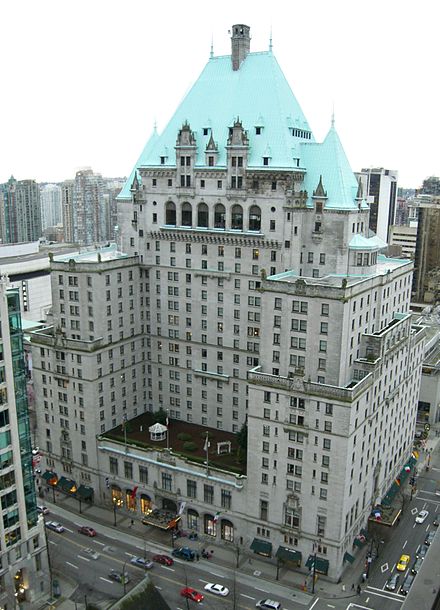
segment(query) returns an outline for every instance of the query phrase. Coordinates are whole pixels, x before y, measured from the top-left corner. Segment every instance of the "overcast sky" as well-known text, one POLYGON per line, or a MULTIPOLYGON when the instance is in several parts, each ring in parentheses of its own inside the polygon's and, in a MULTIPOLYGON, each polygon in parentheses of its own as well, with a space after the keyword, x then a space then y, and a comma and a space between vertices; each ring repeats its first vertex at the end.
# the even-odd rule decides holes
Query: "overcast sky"
POLYGON ((199 75, 209 57, 212 37, 215 55, 230 54, 229 28, 236 22, 251 26, 251 51, 267 50, 272 27, 273 51, 318 141, 323 140, 329 127, 333 105, 337 129, 353 170, 374 166, 398 170, 400 187, 418 187, 426 176, 440 174, 439 67, 438 37, 440 10, 439 0, 365 0, 308 0, 300 3, 292 0, 225 0, 218 2, 199 0, 153 2, 148 0, 5 0, 0 3, 0 55, 2 62, 0 93, 0 182, 6 181, 12 173, 17 179, 33 178, 39 181, 60 181, 73 177, 77 168, 89 166, 106 176, 127 176, 156 123, 160 133, 185 93, 199 75))

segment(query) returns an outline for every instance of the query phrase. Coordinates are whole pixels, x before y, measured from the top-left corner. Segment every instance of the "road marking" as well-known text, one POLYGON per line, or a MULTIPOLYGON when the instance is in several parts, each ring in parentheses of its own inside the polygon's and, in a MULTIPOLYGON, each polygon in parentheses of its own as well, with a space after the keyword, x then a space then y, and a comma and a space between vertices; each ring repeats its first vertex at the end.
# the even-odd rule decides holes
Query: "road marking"
POLYGON ((328 604, 326 605, 330 608, 335 608, 335 606, 330 604, 328 604))
POLYGON ((428 531, 430 526, 428 525, 430 524, 428 524, 425 531, 427 532, 428 531))
POLYGON ((383 594, 380 596, 384 597, 388 597, 390 599, 393 599, 392 597, 390 598, 389 595, 398 597, 400 599, 405 599, 405 596, 389 591, 387 591, 387 595, 383 595, 384 591, 383 590, 373 586, 367 585, 368 593, 375 594, 373 595, 378 595, 383 594), (377 591, 378 593, 375 592, 377 591))
POLYGON ((104 577, 100 576, 99 578, 104 581, 111 584, 114 582, 104 577))
POLYGON ((102 545, 100 546, 105 546, 105 543, 100 542, 95 540, 92 541, 96 543, 94 544, 102 545))
POLYGON ((424 511, 425 507, 426 509, 427 503, 425 502, 422 508, 424 511))
POLYGON ((73 534, 74 533, 73 530, 70 529, 65 526, 64 525, 64 529, 69 532, 73 534))
POLYGON ((80 555, 77 555, 77 557, 85 561, 90 562, 90 559, 87 558, 80 555))
POLYGON ((416 527, 417 523, 414 523, 413 528, 414 529, 416 527))
POLYGON ((418 509, 417 508, 413 508, 412 510, 411 508, 411 514, 414 515, 418 513, 418 509))
POLYGON ((369 601, 369 597, 367 597, 365 601, 365 603, 368 603, 369 601))
POLYGON ((393 572, 396 566, 396 565, 395 563, 391 569, 391 572, 393 572))
POLYGON ((211 571, 210 574, 219 578, 225 578, 225 576, 220 574, 215 573, 211 571))
POLYGON ((405 548, 407 544, 408 540, 407 539, 403 545, 402 550, 405 549, 405 548))
POLYGON ((386 563, 381 566, 381 570, 382 574, 388 570, 389 568, 389 567, 388 563, 386 563))
POLYGON ((265 589, 262 589, 258 587, 253 587, 257 590, 265 593, 266 592, 265 589))
POLYGON ((155 588, 155 589, 162 590, 162 587, 160 587, 156 585, 155 588))
POLYGON ((436 514, 437 512, 439 507, 438 503, 435 510, 436 514))
MULTIPOLYGON (((255 598, 245 594, 239 594, 242 596, 246 598, 251 600, 255 600, 255 598)), ((311 610, 312 610, 312 609, 316 602, 315 602, 311 608, 309 609, 311 610)), ((317 599, 316 601, 318 601, 317 599)))
POLYGON ((57 546, 59 544, 51 540, 49 540, 49 543, 57 546))
POLYGON ((198 579, 200 583, 201 582, 204 583, 208 583, 208 581, 202 579, 198 579))
POLYGON ((310 608, 309 610, 312 610, 318 601, 319 601, 319 596, 314 602, 310 608))
POLYGON ((167 566, 161 565, 161 568, 164 569, 174 572, 176 570, 172 568, 167 566))
POLYGON ((73 564, 68 561, 66 561, 66 564, 76 569, 79 569, 78 566, 77 566, 73 564))
POLYGON ((135 555, 131 554, 133 553, 125 552, 124 554, 130 557, 135 557, 135 555))

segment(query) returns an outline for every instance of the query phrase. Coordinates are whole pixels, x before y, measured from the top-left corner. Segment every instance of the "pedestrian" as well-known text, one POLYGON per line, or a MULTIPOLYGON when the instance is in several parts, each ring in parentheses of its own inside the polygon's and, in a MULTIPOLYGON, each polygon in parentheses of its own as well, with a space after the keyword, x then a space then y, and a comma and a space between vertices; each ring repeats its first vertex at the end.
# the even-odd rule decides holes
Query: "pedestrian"
POLYGON ((134 524, 134 520, 132 519, 131 519, 130 526, 131 528, 134 524))
POLYGON ((360 584, 358 584, 357 587, 357 594, 360 595, 362 590, 360 584))
POLYGON ((196 560, 199 561, 200 560, 200 556, 198 552, 196 555, 196 560))
POLYGON ((355 587, 354 583, 352 583, 351 588, 352 591, 354 591, 355 587))

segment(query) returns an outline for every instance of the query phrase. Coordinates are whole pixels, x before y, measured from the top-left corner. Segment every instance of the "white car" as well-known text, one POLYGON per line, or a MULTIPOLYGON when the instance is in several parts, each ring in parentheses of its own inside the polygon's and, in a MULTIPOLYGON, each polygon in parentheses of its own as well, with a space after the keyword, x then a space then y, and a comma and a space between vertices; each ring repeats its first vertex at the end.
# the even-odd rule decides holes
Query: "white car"
POLYGON ((420 524, 424 522, 427 517, 428 517, 429 513, 427 510, 423 510, 419 512, 415 520, 415 522, 420 524))
POLYGON ((44 515, 48 514, 50 512, 48 508, 46 506, 42 505, 38 505, 37 508, 38 513, 44 515))
POLYGON ((204 590, 219 596, 226 597, 229 593, 229 589, 223 585, 211 583, 209 583, 205 585, 204 590))
POLYGON ((99 559, 100 555, 95 551, 91 548, 86 548, 81 551, 82 553, 82 554, 86 555, 94 560, 95 560, 99 559))
POLYGON ((60 523, 53 521, 47 521, 45 524, 47 528, 58 533, 62 533, 64 532, 64 528, 60 523))

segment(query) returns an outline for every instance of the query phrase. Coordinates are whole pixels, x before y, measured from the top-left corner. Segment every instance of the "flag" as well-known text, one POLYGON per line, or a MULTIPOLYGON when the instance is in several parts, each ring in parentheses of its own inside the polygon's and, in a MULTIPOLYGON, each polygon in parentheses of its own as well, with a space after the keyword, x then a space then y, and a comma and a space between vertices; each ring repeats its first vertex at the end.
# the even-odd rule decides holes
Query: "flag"
POLYGON ((401 484, 400 478, 397 478, 396 477, 395 482, 399 487, 401 484))
POLYGON ((208 436, 206 436, 204 447, 204 451, 206 452, 210 446, 210 442, 208 440, 208 436))
POLYGON ((181 501, 179 504, 178 516, 180 516, 182 515, 184 510, 186 506, 186 502, 185 501, 181 501))
POLYGON ((166 421, 166 426, 169 427, 169 418, 167 414, 166 421))
POLYGON ((213 523, 217 523, 218 520, 220 515, 220 512, 216 512, 216 514, 215 514, 213 519, 213 523))
POLYGON ((138 486, 135 486, 132 491, 131 493, 131 497, 133 500, 136 496, 137 490, 138 490, 138 486))

